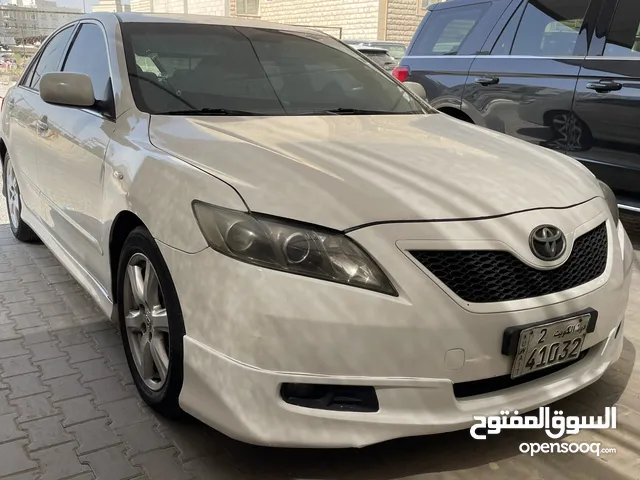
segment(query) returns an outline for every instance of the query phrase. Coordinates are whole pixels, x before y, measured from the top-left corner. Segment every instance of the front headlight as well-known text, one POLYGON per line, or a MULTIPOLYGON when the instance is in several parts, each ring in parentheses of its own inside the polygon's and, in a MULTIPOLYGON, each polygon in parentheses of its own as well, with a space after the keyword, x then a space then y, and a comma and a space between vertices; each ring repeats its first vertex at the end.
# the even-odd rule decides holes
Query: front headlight
POLYGON ((217 251, 233 258, 249 263, 268 268, 354 286, 396 296, 397 292, 381 269, 365 251, 349 238, 341 233, 314 227, 305 226, 282 220, 218 207, 195 200, 192 205, 197 222, 208 244, 217 251))
POLYGON ((610 210, 613 217, 614 223, 617 227, 619 219, 619 210, 617 200, 614 193, 608 185, 601 181, 599 181, 605 200, 606 200, 610 210))

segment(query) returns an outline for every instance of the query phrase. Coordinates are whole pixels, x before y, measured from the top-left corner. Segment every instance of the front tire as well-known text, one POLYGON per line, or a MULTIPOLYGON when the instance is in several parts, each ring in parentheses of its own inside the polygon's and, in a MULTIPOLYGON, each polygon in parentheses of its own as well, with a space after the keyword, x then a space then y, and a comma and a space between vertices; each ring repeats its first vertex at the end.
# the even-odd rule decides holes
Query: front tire
POLYGON ((37 236, 33 231, 21 218, 22 206, 22 201, 15 171, 12 161, 8 153, 6 153, 4 167, 4 178, 6 194, 5 196, 7 209, 9 216, 9 221, 11 230, 15 238, 23 242, 33 242, 38 240, 37 236))
POLYGON ((183 415, 178 400, 183 381, 183 339, 185 332, 182 314, 177 294, 167 266, 153 238, 146 229, 139 227, 131 232, 126 240, 120 256, 117 283, 118 313, 126 357, 137 389, 144 401, 155 410, 168 418, 176 418, 183 415))

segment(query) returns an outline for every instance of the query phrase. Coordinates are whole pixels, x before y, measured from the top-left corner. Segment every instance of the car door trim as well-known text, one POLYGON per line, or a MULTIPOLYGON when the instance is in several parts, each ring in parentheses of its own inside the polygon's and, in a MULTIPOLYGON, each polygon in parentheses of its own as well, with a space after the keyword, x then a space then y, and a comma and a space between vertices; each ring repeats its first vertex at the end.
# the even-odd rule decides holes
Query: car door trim
POLYGON ((618 207, 623 210, 628 211, 636 212, 640 212, 640 207, 638 207, 627 205, 622 203, 618 203, 618 207))
POLYGON ((591 56, 585 57, 585 60, 591 60, 589 61, 598 60, 603 60, 607 61, 611 60, 616 61, 636 61, 640 60, 640 55, 636 56, 591 56))
POLYGON ((99 241, 91 236, 89 232, 88 232, 72 219, 69 215, 65 213, 56 205, 53 202, 45 193, 40 190, 40 195, 43 200, 67 222, 77 231, 88 240, 101 255, 104 253, 100 245, 99 241))
POLYGON ((441 58, 464 58, 468 59, 483 58, 506 59, 536 59, 559 60, 581 60, 586 57, 580 55, 568 56, 546 56, 524 55, 453 55, 449 56, 443 55, 422 55, 420 56, 408 56, 404 58, 418 59, 441 58))

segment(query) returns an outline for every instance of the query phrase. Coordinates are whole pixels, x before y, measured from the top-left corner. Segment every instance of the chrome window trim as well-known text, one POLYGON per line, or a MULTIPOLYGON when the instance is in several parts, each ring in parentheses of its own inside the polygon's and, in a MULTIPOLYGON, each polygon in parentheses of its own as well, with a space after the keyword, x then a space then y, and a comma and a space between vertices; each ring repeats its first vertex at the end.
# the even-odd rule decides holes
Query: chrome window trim
POLYGON ((516 58, 517 59, 536 59, 559 60, 567 60, 584 59, 585 57, 580 55, 572 56, 538 56, 516 55, 489 55, 480 54, 476 55, 435 55, 425 56, 427 55, 415 56, 410 55, 403 58, 415 59, 448 58, 464 58, 468 59, 483 58, 506 59, 516 58))
POLYGON ((618 206, 621 209, 626 211, 639 212, 640 212, 640 207, 637 207, 628 205, 621 203, 619 203, 618 206))
POLYGON ((603 56, 605 55, 599 56, 589 56, 585 57, 585 60, 612 60, 616 61, 625 60, 627 61, 632 60, 640 60, 640 54, 637 56, 603 56))

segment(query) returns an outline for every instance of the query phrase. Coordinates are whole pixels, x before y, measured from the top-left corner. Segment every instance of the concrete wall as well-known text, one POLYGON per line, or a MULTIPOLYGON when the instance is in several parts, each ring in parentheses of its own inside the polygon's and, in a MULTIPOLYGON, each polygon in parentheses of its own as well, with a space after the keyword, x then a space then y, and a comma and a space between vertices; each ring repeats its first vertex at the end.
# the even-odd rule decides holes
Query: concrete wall
POLYGON ((152 11, 156 13, 179 13, 202 14, 221 16, 228 15, 227 8, 228 3, 227 0, 131 0, 131 12, 148 12, 152 11), (186 4, 186 12, 185 9, 185 2, 186 4))
MULTIPOLYGON (((295 25, 314 26, 337 37, 341 26, 343 39, 378 39, 378 24, 379 0, 260 0, 259 16, 262 20, 271 21, 295 25)), ((230 15, 236 15, 236 0, 230 0, 230 15)))
POLYGON ((130 5, 132 13, 133 12, 151 12, 152 10, 151 8, 152 0, 131 0, 130 5))
POLYGON ((204 14, 220 16, 228 15, 228 12, 226 11, 227 1, 225 0, 188 0, 188 13, 193 14, 204 14))
POLYGON ((387 7, 386 30, 385 39, 391 41, 400 41, 408 44, 422 19, 426 11, 420 8, 420 0, 387 0, 387 7))
MULTIPOLYGON (((341 35, 343 39, 384 40, 409 42, 426 11, 421 6, 446 0, 260 0, 259 15, 248 17, 289 24, 311 26, 337 37, 341 35)), ((237 16, 237 0, 131 0, 131 11, 151 11, 151 1, 155 12, 185 13, 184 5, 187 1, 187 13, 237 16)))

